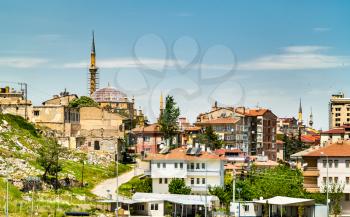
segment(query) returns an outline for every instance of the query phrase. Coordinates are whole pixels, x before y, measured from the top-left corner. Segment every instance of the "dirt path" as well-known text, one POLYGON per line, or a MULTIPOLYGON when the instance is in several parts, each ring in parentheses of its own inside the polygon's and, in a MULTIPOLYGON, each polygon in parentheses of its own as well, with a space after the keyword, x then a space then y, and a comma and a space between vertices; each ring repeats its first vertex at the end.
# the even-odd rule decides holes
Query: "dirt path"
MULTIPOLYGON (((117 178, 118 180, 118 187, 123 184, 127 182, 135 176, 143 174, 143 170, 139 168, 134 168, 134 169, 119 176, 114 178, 108 179, 102 182, 95 186, 95 188, 91 192, 101 198, 110 198, 110 195, 112 195, 112 199, 116 199, 116 194, 113 192, 116 192, 117 186, 117 178)), ((137 163, 135 166, 137 167, 137 163)))

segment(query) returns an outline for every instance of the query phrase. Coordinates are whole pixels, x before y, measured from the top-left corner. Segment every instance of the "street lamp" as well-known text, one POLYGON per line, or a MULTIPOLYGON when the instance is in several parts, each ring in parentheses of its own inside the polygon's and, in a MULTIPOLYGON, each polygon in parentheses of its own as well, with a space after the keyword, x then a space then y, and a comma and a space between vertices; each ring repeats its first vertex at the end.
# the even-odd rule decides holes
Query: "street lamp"
POLYGON ((328 190, 329 186, 329 166, 328 155, 324 154, 324 152, 321 152, 321 156, 325 156, 326 158, 326 197, 327 213, 327 217, 329 216, 329 188, 328 190))

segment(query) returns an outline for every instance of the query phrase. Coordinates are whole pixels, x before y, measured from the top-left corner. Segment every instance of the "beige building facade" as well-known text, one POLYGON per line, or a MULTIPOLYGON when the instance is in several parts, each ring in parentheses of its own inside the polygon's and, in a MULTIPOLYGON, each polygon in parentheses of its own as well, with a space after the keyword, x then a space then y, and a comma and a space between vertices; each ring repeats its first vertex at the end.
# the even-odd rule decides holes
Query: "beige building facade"
POLYGON ((350 98, 345 98, 345 94, 341 92, 337 94, 333 94, 330 100, 329 105, 329 129, 337 127, 344 125, 350 124, 350 98))

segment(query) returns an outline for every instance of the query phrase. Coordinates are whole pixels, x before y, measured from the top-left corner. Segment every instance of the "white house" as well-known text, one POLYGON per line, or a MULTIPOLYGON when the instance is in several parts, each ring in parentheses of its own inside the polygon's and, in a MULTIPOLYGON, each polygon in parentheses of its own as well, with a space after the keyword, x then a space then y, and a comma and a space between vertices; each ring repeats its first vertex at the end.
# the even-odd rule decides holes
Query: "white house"
POLYGON ((329 143, 334 143, 338 141, 345 140, 349 140, 350 138, 350 125, 344 125, 342 126, 333 128, 327 131, 322 131, 321 134, 320 144, 323 146, 329 143))
POLYGON ((326 184, 327 178, 329 183, 337 183, 344 186, 344 198, 341 205, 342 205, 343 214, 350 215, 350 141, 338 141, 338 142, 330 144, 326 146, 305 154, 302 156, 305 166, 303 171, 304 181, 304 187, 310 192, 322 192, 326 184), (327 164, 328 166, 328 175, 327 172, 327 164))
POLYGON ((162 154, 157 154, 150 156, 145 160, 150 160, 149 169, 144 173, 152 178, 152 183, 153 193, 168 193, 168 186, 173 178, 183 178, 187 186, 191 187, 192 194, 205 194, 208 190, 208 186, 224 186, 224 158, 217 155, 209 151, 204 151, 200 148, 191 148, 181 147, 162 154))

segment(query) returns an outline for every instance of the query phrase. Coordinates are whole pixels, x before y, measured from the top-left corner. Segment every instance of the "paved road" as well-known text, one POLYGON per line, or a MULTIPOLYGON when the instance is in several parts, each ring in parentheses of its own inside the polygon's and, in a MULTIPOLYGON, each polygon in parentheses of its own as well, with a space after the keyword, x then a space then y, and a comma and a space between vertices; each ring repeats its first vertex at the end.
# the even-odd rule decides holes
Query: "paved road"
MULTIPOLYGON (((135 168, 137 169, 132 169, 132 170, 121 175, 116 178, 114 178, 108 179, 95 186, 95 188, 91 192, 101 198, 110 198, 112 194, 112 199, 116 199, 116 194, 113 192, 116 192, 117 187, 117 178, 118 180, 118 187, 124 183, 128 182, 131 179, 136 175, 140 175, 143 174, 143 170, 140 168, 135 168)), ((134 165, 137 167, 138 164, 134 165)))

